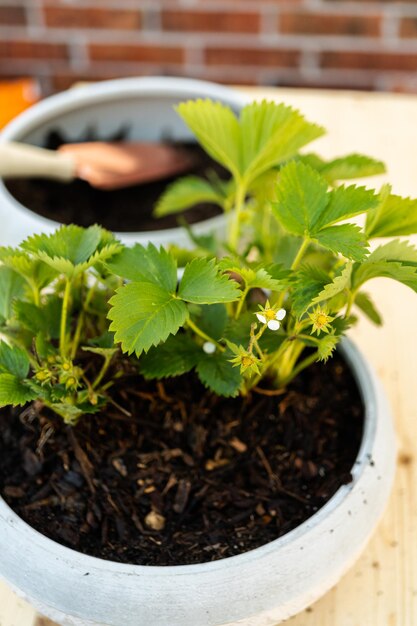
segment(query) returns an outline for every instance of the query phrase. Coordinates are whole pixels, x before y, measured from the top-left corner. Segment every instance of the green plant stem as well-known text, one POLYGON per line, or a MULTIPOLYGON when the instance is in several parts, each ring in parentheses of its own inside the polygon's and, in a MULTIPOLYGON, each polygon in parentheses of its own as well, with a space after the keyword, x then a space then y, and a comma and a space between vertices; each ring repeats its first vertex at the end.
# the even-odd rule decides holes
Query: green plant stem
POLYGON ((245 301, 247 295, 249 291, 249 288, 246 286, 242 293, 242 294, 237 306, 235 315, 235 319, 238 319, 241 313, 243 305, 245 301))
POLYGON ((297 339, 303 339, 307 341, 311 341, 313 343, 319 346, 320 340, 315 337, 314 337, 311 335, 307 335, 300 333, 301 334, 296 334, 295 337, 297 339))
POLYGON ((84 302, 82 310, 79 315, 76 328, 73 339, 72 344, 71 355, 71 359, 75 358, 78 348, 79 344, 86 311, 88 307, 95 292, 97 285, 95 281, 88 291, 84 302))
POLYGON ((230 229, 229 242, 229 246, 233 251, 237 251, 238 244, 239 240, 240 228, 241 213, 244 206, 246 194, 246 185, 242 181, 238 181, 236 185, 235 211, 230 229))
POLYGON ((102 380, 104 376, 107 371, 113 357, 113 355, 111 356, 106 356, 103 364, 96 378, 92 384, 91 386, 94 391, 98 386, 102 380))
POLYGON ((37 306, 41 305, 40 304, 40 295, 38 286, 33 282, 30 283, 31 287, 33 296, 34 304, 37 306))
POLYGON ((280 385, 283 387, 287 385, 302 371, 314 363, 318 360, 318 352, 315 352, 303 360, 296 366, 291 370, 293 371, 280 381, 280 385))
MULTIPOLYGON (((307 236, 303 241, 296 255, 290 268, 293 271, 297 269, 311 241, 307 236)), ((279 296, 277 300, 277 306, 282 307, 288 290, 284 290, 279 296)))
POLYGON ((191 318, 189 318, 186 322, 190 329, 199 336, 206 341, 213 343, 221 352, 225 351, 225 348, 218 342, 207 334, 195 324, 191 318))
POLYGON ((345 318, 349 317, 351 310, 355 300, 356 292, 354 291, 350 291, 348 296, 348 300, 345 314, 345 318))
POLYGON ((295 258, 294 259, 290 269, 294 271, 295 270, 297 269, 301 261, 303 256, 309 245, 311 240, 307 237, 305 237, 299 249, 295 258))
POLYGON ((71 289, 71 282, 69 278, 66 278, 66 282, 63 300, 62 307, 61 317, 60 332, 60 352, 62 357, 65 357, 66 353, 66 329, 68 312, 70 295, 71 289))

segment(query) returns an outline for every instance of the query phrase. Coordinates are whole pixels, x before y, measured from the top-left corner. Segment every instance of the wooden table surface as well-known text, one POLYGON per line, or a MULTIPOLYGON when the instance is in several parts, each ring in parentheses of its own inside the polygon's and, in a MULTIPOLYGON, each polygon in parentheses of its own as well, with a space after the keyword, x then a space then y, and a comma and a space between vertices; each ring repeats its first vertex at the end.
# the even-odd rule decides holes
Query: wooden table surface
MULTIPOLYGON (((350 333, 376 369, 385 386, 395 417, 399 447, 399 462, 394 490, 384 517, 367 548, 352 570, 324 597, 306 611, 286 622, 292 626, 417 626, 417 620, 417 379, 417 298, 411 290, 388 279, 377 279, 367 287, 387 322, 381 330, 364 320, 350 333)), ((244 91, 257 98, 266 97, 291 104, 301 109, 308 118, 325 126, 329 131, 327 136, 316 142, 317 149, 324 157, 337 156, 349 152, 361 152, 385 160, 389 174, 372 179, 371 184, 379 185, 389 179, 396 193, 417 197, 417 96, 285 89, 248 89, 244 91)), ((38 617, 33 609, 14 595, 5 584, 0 583, 0 626, 45 626, 51 622, 38 617)))

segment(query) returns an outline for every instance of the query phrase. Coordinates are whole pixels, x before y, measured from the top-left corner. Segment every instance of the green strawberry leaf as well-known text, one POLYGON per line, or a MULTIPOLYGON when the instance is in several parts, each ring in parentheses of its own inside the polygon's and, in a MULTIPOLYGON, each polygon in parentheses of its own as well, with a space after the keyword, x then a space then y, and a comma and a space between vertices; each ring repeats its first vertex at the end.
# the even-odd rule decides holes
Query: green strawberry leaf
POLYGON ((238 284, 226 275, 219 272, 219 269, 214 259, 197 258, 186 265, 183 276, 181 280, 178 292, 178 297, 187 302, 198 304, 211 304, 236 301, 240 296, 240 290, 238 284))
POLYGON ((3 341, 0 341, 0 372, 8 373, 20 379, 26 378, 29 372, 30 362, 28 357, 25 351, 17 347, 11 347, 3 341))
POLYGON ((229 360, 233 354, 229 351, 221 352, 218 351, 211 355, 203 354, 198 363, 196 370, 199 378, 203 385, 218 395, 229 397, 236 397, 238 393, 243 380, 238 368, 234 368, 229 360))
POLYGON ((368 190, 364 187, 357 187, 353 185, 347 187, 341 186, 333 190, 328 194, 329 200, 325 209, 313 225, 313 230, 334 224, 334 223, 351 218, 377 207, 378 199, 373 190, 368 190))
POLYGON ((320 127, 310 123, 297 111, 285 105, 267 101, 251 103, 243 108, 239 121, 229 108, 217 102, 198 100, 179 104, 177 110, 209 155, 229 170, 236 180, 244 178, 248 186, 265 172, 294 155, 300 148, 323 134, 324 130, 320 127))
POLYGON ((367 281, 373 278, 380 277, 387 277, 396 280, 417 291, 417 250, 407 242, 402 242, 397 239, 375 249, 362 264, 354 267, 352 282, 352 287, 356 290, 367 281))
POLYGON ((115 342, 120 343, 123 351, 129 354, 135 352, 138 357, 143 351, 147 352, 151 346, 154 346, 167 339, 170 334, 174 334, 183 326, 189 315, 185 303, 159 285, 149 282, 135 282, 126 285, 118 289, 116 293, 109 302, 111 306, 108 316, 111 321, 110 330, 115 333, 115 342))
POLYGON ((342 270, 340 274, 333 279, 333 281, 325 285, 324 289, 319 293, 319 295, 312 300, 312 304, 317 304, 322 301, 331 299, 338 294, 346 289, 350 289, 352 268, 352 263, 347 263, 342 270))
POLYGON ((162 247, 158 250, 153 244, 149 244, 146 248, 139 244, 129 248, 125 248, 116 256, 106 263, 106 266, 109 271, 128 280, 141 282, 143 281, 156 283, 163 288, 170 292, 175 292, 177 283, 177 266, 174 257, 170 254, 162 247))
POLYGON ((265 172, 276 166, 296 154, 299 149, 325 133, 323 128, 315 124, 310 123, 296 110, 282 103, 264 101, 260 102, 253 102, 242 109, 240 120, 241 140, 241 172, 249 183, 256 179, 265 172))
POLYGON ((194 206, 201 203, 205 203, 216 204, 223 208, 225 197, 208 180, 194 176, 188 176, 179 179, 169 185, 165 191, 158 200, 153 213, 156 217, 160 217, 181 212, 194 206))
POLYGON ((279 182, 277 186, 277 202, 272 204, 273 211, 277 219, 287 231, 295 235, 303 236, 310 235, 314 232, 314 225, 319 222, 329 202, 329 196, 327 192, 328 184, 315 170, 301 162, 292 161, 281 169, 279 182))
POLYGON ((371 238, 376 237, 405 236, 417 233, 417 199, 403 198, 397 195, 391 194, 389 186, 386 186, 381 190, 379 206, 368 213, 365 229, 367 236, 371 238))
POLYGON ((340 339, 340 336, 333 334, 325 334, 320 339, 318 346, 318 359, 321 361, 326 362, 332 355, 340 339))
POLYGON ((202 348, 197 345, 188 335, 181 333, 168 337, 167 341, 156 348, 151 348, 147 354, 142 355, 139 364, 140 371, 146 379, 159 379, 182 375, 192 370, 197 364, 203 353, 202 348))
POLYGON ((218 102, 198 99, 181 103, 177 106, 176 110, 192 131, 204 149, 213 159, 221 164, 232 173, 235 178, 240 178, 240 130, 238 120, 230 108, 218 102))
POLYGON ((215 304, 211 305, 202 305, 199 312, 198 323, 199 328, 209 336, 216 340, 220 340, 223 336, 228 319, 227 310, 225 304, 215 304))
POLYGON ((25 284, 25 280, 11 268, 1 265, 0 268, 0 321, 8 320, 12 316, 13 308, 13 302, 24 294, 25 284))
POLYGON ((332 160, 327 162, 321 159, 316 155, 311 154, 301 157, 303 161, 309 164, 331 183, 338 180, 346 180, 377 175, 385 173, 386 169, 384 163, 380 161, 364 155, 353 153, 332 160))
POLYGON ((331 226, 322 229, 314 236, 319 244, 337 254, 341 254, 347 258, 357 261, 361 261, 366 257, 368 244, 360 228, 353 224, 343 224, 339 225, 331 226))
POLYGON ((329 275, 325 271, 318 267, 311 265, 304 265, 297 273, 292 288, 292 292, 293 308, 296 315, 301 316, 313 303, 329 282, 329 275))
POLYGON ((381 316, 370 297, 367 293, 363 292, 359 292, 355 298, 355 305, 375 324, 379 326, 382 325, 383 321, 381 316))
POLYGON ((21 244, 21 248, 30 253, 48 265, 57 272, 71 278, 81 273, 90 267, 109 259, 120 250, 120 244, 117 243, 112 234, 96 225, 84 228, 75 225, 63 226, 51 234, 36 234, 29 237, 21 244))
POLYGON ((24 327, 35 335, 40 332, 52 339, 59 339, 60 327, 60 322, 62 306, 62 299, 55 296, 49 296, 42 306, 38 306, 34 304, 20 300, 15 301, 14 306, 14 311, 17 319, 24 327))
POLYGON ((34 400, 38 395, 36 392, 29 387, 18 377, 10 373, 2 373, 0 376, 0 407, 4 407, 9 405, 16 406, 20 406, 25 404, 30 401, 34 400))

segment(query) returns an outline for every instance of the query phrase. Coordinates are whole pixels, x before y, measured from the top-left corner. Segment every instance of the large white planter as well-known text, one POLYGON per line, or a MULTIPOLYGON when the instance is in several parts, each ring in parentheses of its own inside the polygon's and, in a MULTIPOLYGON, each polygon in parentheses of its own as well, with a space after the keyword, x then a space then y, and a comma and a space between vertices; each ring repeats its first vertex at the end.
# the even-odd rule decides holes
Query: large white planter
POLYGON ((28 526, 0 498, 0 574, 43 613, 64 626, 224 626, 272 626, 307 607, 333 586, 353 563, 365 546, 383 511, 391 488, 395 464, 395 446, 392 419, 383 391, 372 370, 352 343, 345 340, 342 350, 351 367, 360 389, 366 410, 365 427, 361 448, 353 468, 353 482, 340 488, 327 504, 308 520, 286 535, 250 552, 215 562, 193 565, 164 567, 125 565, 86 556, 56 544, 28 526))
MULTIPOLYGON (((177 140, 189 140, 192 135, 173 108, 180 101, 199 98, 209 98, 223 102, 238 112, 245 102, 244 97, 234 90, 212 83, 189 79, 166 77, 132 78, 107 81, 73 89, 48 98, 25 111, 4 128, 0 135, 0 143, 15 141, 41 146, 47 134, 52 129, 62 130, 66 136, 77 138, 89 127, 95 127, 99 136, 108 136, 119 131, 123 127, 129 128, 129 141, 155 141, 162 137, 177 140)), ((52 232, 59 226, 57 222, 41 217, 20 204, 8 191, 0 178, 0 245, 18 245, 25 237, 36 232, 52 232)), ((160 231, 116 233, 125 244, 153 242, 158 245, 173 242, 181 246, 190 246, 189 239, 182 227, 160 231)), ((213 231, 223 233, 225 226, 224 216, 220 216, 192 225, 195 234, 203 234, 213 231)))

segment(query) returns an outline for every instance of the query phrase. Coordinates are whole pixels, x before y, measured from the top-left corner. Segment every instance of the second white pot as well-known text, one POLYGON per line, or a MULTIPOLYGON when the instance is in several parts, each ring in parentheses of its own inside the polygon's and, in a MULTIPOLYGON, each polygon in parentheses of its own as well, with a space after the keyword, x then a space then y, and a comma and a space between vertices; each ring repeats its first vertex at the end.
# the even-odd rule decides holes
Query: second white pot
MULTIPOLYGON (((77 138, 89 127, 95 127, 98 136, 110 136, 125 127, 129 129, 128 141, 156 141, 162 138, 173 140, 190 140, 192 135, 174 109, 175 105, 184 100, 200 98, 209 98, 228 104, 235 112, 239 112, 246 101, 242 95, 232 89, 204 81, 167 77, 148 77, 111 80, 72 89, 46 99, 25 111, 3 129, 0 135, 0 143, 15 141, 41 146, 51 129, 64 131, 65 136, 77 138)), ((17 245, 30 234, 42 232, 52 233, 60 224, 36 214, 20 204, 9 192, 0 179, 0 220, 2 227, 0 234, 0 245, 17 245)), ((191 246, 189 239, 183 227, 163 230, 131 233, 115 233, 127 245, 138 242, 145 244, 151 241, 158 246, 173 243, 185 247, 191 246)), ((193 231, 198 235, 215 232, 221 235, 226 227, 223 215, 193 225, 193 231)))
POLYGON ((65 626, 273 626, 307 607, 332 587, 356 560, 377 524, 389 496, 395 467, 395 449, 392 419, 382 388, 364 358, 351 342, 344 340, 342 351, 354 374, 365 405, 365 422, 362 444, 352 471, 353 481, 339 489, 324 507, 297 528, 280 538, 252 551, 219 561, 194 565, 161 567, 126 565, 102 560, 78 553, 53 542, 28 526, 0 499, 0 574, 44 614, 65 626))

